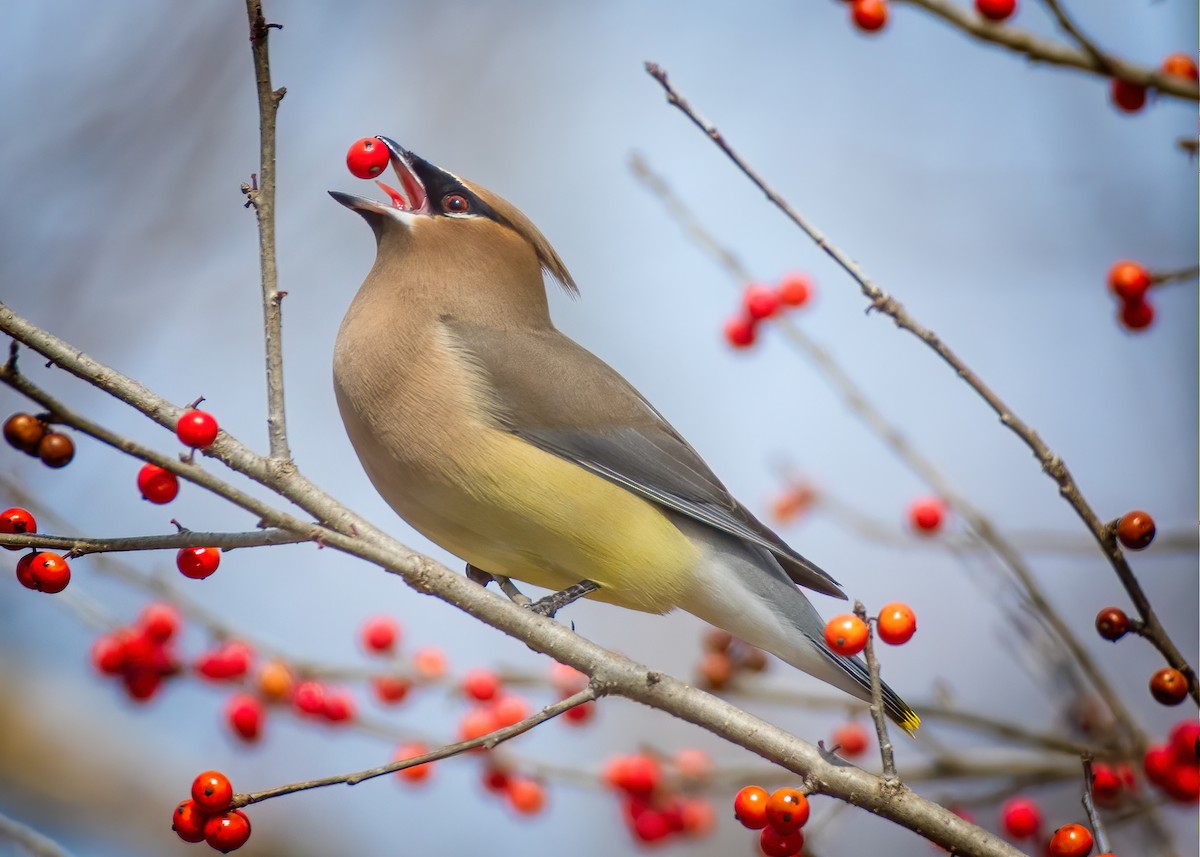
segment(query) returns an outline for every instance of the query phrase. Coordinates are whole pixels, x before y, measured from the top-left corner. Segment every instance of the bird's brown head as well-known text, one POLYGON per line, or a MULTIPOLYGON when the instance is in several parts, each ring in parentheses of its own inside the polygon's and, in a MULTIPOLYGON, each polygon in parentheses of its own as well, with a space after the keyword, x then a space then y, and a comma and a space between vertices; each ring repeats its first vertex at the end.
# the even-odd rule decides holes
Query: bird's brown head
POLYGON ((372 226, 378 245, 377 267, 391 259, 410 272, 428 271, 431 277, 468 276, 479 283, 502 289, 504 283, 541 283, 540 271, 545 271, 571 293, 578 291, 573 280, 559 256, 534 224, 512 204, 495 194, 434 165, 402 147, 388 137, 378 137, 389 150, 391 165, 403 190, 377 182, 391 199, 389 204, 337 191, 328 192, 336 201, 360 214, 372 226))

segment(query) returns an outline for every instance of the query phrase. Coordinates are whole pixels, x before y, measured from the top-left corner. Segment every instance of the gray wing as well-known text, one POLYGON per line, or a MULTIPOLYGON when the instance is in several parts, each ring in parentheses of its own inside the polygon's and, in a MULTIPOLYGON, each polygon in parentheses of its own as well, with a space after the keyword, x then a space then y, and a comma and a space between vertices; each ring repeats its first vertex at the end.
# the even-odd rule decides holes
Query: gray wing
POLYGON ((615 370, 556 330, 508 332, 443 318, 442 322, 468 357, 478 365, 489 381, 493 415, 502 427, 540 448, 587 469, 654 502, 721 531, 767 549, 794 582, 824 594, 845 598, 835 579, 794 550, 736 500, 683 437, 615 370))

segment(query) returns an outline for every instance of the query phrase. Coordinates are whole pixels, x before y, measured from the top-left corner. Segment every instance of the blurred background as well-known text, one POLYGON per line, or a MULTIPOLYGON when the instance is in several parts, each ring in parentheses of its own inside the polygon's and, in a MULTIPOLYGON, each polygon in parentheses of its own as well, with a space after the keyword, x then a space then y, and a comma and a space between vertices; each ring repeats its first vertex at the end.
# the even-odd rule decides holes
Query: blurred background
MULTIPOLYGON (((1155 290, 1156 322, 1138 335, 1122 330, 1104 280, 1112 262, 1130 257, 1153 269, 1185 268, 1197 260, 1196 168, 1175 142, 1196 132, 1196 105, 1165 98, 1130 117, 1112 108, 1104 79, 1037 65, 970 39, 905 4, 875 37, 855 30, 842 3, 303 2, 267 3, 274 85, 288 87, 279 115, 279 251, 290 442, 298 465, 314 482, 405 542, 459 569, 461 563, 413 534, 375 495, 345 438, 332 396, 329 364, 337 323, 374 258, 371 231, 324 193, 333 189, 384 197, 346 173, 344 151, 359 136, 382 134, 513 201, 539 225, 571 269, 583 296, 551 295, 558 326, 620 370, 672 421, 751 510, 768 516, 784 462, 813 486, 885 526, 891 539, 870 540, 818 506, 780 531, 871 608, 899 599, 915 607, 921 627, 911 644, 884 652, 887 680, 911 702, 951 697, 963 709, 1059 732, 1065 699, 1012 619, 1023 611, 993 559, 908 535, 906 506, 929 489, 847 409, 837 391, 768 324, 754 349, 732 351, 721 328, 739 306, 740 287, 691 240, 628 168, 635 150, 753 274, 768 284, 795 270, 813 276, 817 297, 791 318, 830 351, 874 404, 1022 549, 1042 586, 1155 740, 1194 707, 1161 708, 1145 690, 1159 657, 1139 639, 1107 644, 1090 627, 1098 608, 1128 603, 1108 565, 1025 448, 926 346, 865 311, 859 289, 787 221, 672 107, 641 66, 653 59, 777 190, 950 345, 1061 455, 1102 519, 1146 508, 1168 539, 1131 559, 1150 598, 1187 658, 1197 657, 1197 301, 1195 281, 1155 290), (1077 553, 1037 550, 1030 531, 1082 547, 1077 553)), ((266 450, 257 231, 238 187, 258 167, 257 106, 242 3, 7 3, 0 23, 0 257, 0 298, 15 311, 181 405, 203 394, 227 431, 266 450)), ((220 714, 229 689, 187 679, 139 706, 88 663, 96 628, 79 611, 129 623, 150 597, 79 560, 67 603, 0 581, 0 810, 85 855, 184 855, 166 820, 198 771, 216 766, 246 791, 385 763, 395 749, 390 738, 271 717, 265 739, 248 749, 231 738, 220 714)), ((389 779, 288 797, 255 807, 249 854, 616 854, 635 850, 615 799, 585 777, 548 780, 549 810, 530 820, 482 793, 477 759, 450 759, 419 789, 389 779)), ((229 552, 216 576, 183 591, 243 633, 309 661, 363 667, 356 631, 366 616, 385 612, 402 622, 406 647, 441 646, 455 675, 474 665, 546 670, 548 659, 356 560, 303 545, 229 552)), ((251 530, 253 519, 187 484, 170 507, 140 501, 134 461, 81 437, 75 461, 62 471, 0 449, 0 474, 83 535, 167 533, 172 516, 195 530, 251 530)), ((515 742, 511 752, 594 776, 608 756, 640 746, 707 748, 722 767, 766 771, 756 759, 658 713, 608 699, 582 731, 556 721, 515 742)), ((1195 3, 1074 2, 1081 24, 1104 48, 1146 66, 1197 47, 1195 3)), ((584 636, 686 679, 694 675, 703 627, 690 616, 650 617, 582 603, 566 616, 584 636)), ((815 853, 926 855, 931 846, 907 831, 817 797, 813 814, 831 819, 810 842, 815 853)), ((119 404, 27 356, 23 369, 92 419, 169 452, 178 441, 119 404)), ((434 690, 385 712, 358 689, 364 716, 450 740, 465 703, 434 690)), ((713 792, 720 824, 708 839, 671 842, 663 854, 754 854, 754 836, 731 820, 732 786, 713 792)), ((809 741, 826 739, 846 713, 749 703, 751 709, 809 741)), ((1015 758, 998 740, 929 723, 929 739, 971 758, 1015 758)), ((1081 820, 1078 783, 1033 790, 1052 825, 1081 820)), ((168 551, 119 557, 136 569, 181 583, 168 551)), ((1166 806, 1161 815, 1185 851, 1195 835, 1195 808, 1166 806)), ((829 696, 817 682, 773 662, 764 684, 829 696)), ((1058 38, 1041 5, 1028 1, 1013 23, 1058 38)), ((920 789, 949 802, 987 789, 949 782, 920 789)), ((922 764, 929 747, 900 740, 900 766, 922 764)), ((0 416, 30 408, 4 388, 0 416)), ((194 656, 206 638, 191 627, 181 647, 194 656)), ((995 830, 996 811, 972 810, 995 830)), ((815 597, 826 616, 840 605, 815 597)))

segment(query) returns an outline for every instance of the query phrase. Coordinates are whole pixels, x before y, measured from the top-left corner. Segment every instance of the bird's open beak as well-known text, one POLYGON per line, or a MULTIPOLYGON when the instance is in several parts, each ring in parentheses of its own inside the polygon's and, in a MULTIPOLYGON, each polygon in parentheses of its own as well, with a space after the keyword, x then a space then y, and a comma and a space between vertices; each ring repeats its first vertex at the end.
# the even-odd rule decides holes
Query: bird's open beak
POLYGON ((412 216, 430 216, 427 192, 423 184, 412 165, 416 156, 404 149, 392 139, 380 135, 376 137, 385 144, 390 154, 390 163, 400 182, 403 193, 381 181, 375 181, 390 198, 390 205, 367 198, 338 191, 329 191, 330 195, 341 204, 364 215, 369 214, 389 216, 407 223, 412 216))

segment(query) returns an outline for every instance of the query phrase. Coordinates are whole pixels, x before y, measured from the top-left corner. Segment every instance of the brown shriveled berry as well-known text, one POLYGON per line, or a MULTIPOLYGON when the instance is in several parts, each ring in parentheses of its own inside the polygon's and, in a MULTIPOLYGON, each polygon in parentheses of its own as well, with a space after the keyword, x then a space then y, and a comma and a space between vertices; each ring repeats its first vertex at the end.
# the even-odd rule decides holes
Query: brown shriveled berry
POLYGON ((70 463, 75 453, 74 443, 67 435, 57 432, 47 432, 38 444, 37 453, 44 464, 53 468, 61 468, 70 463))
POLYGON ((1122 545, 1131 550, 1140 550, 1146 548, 1152 541, 1156 532, 1156 528, 1153 518, 1146 512, 1139 510, 1133 510, 1122 516, 1117 525, 1116 534, 1122 545))
POLYGON ((15 448, 31 455, 36 455, 38 445, 47 430, 44 423, 34 416, 26 413, 16 413, 9 417, 3 425, 3 433, 6 441, 15 448))
POLYGON ((1118 640, 1128 632, 1130 624, 1128 616, 1120 609, 1116 607, 1106 607, 1098 613, 1095 620, 1095 626, 1100 636, 1107 640, 1114 641, 1118 640))
POLYGON ((1150 681, 1150 690, 1155 700, 1162 704, 1171 706, 1180 704, 1188 694, 1188 684, 1186 679, 1180 671, 1168 667, 1159 670, 1154 673, 1150 681))

